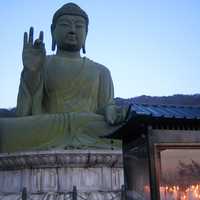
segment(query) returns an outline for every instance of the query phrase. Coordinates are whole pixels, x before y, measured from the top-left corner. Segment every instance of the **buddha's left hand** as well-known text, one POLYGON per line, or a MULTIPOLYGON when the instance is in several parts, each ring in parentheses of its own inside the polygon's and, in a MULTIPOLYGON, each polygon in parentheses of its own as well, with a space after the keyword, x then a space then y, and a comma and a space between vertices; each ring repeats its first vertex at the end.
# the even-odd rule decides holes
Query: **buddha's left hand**
POLYGON ((125 121, 127 115, 128 109, 128 108, 121 107, 114 105, 108 105, 105 110, 105 118, 107 122, 111 125, 117 125, 125 121))

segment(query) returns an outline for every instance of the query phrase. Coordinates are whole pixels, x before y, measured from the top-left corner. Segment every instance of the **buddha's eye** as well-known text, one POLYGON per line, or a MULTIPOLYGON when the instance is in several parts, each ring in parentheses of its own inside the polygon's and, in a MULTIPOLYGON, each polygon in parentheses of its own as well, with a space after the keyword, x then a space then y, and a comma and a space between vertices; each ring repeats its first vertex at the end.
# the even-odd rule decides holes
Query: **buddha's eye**
POLYGON ((85 26, 82 24, 76 24, 76 28, 83 28, 85 26))
POLYGON ((59 23, 58 25, 62 27, 70 27, 70 24, 68 23, 59 23))

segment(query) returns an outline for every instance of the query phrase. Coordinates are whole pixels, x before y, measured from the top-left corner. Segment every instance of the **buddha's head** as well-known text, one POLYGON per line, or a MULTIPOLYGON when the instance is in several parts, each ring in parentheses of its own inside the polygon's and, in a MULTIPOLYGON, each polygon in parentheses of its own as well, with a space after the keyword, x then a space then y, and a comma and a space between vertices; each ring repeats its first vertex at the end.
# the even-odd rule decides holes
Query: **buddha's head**
POLYGON ((51 27, 52 41, 52 50, 54 50, 57 45, 57 49, 61 50, 74 52, 79 51, 83 48, 83 53, 85 53, 85 42, 87 34, 89 21, 88 16, 84 10, 83 10, 77 5, 73 3, 67 3, 55 12, 52 23, 51 27))

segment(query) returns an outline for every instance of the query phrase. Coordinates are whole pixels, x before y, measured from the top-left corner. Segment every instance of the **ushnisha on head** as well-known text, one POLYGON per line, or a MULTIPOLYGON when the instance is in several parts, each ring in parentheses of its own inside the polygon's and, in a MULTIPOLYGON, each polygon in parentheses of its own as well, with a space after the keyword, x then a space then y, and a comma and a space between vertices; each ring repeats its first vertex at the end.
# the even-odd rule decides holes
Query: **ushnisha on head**
POLYGON ((87 13, 83 10, 77 5, 73 3, 68 3, 64 5, 61 8, 56 11, 53 17, 51 28, 52 38, 52 50, 54 51, 57 45, 57 50, 72 51, 70 52, 76 51, 80 51, 81 47, 83 51, 84 54, 85 52, 85 42, 88 30, 89 19, 87 13))

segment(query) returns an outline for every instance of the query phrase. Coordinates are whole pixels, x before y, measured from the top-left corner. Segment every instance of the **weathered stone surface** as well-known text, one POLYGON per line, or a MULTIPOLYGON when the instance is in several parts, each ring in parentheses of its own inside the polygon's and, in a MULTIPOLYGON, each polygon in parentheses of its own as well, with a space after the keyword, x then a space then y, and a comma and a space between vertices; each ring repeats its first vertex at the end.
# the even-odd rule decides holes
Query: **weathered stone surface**
POLYGON ((53 150, 49 151, 40 151, 26 152, 8 153, 4 153, 0 154, 0 170, 6 170, 11 169, 9 170, 20 169, 32 168, 57 167, 88 167, 86 168, 95 167, 122 167, 122 158, 120 150, 87 150, 53 150))
POLYGON ((27 189, 29 199, 39 200, 41 199, 45 200, 54 199, 61 200, 68 199, 72 199, 73 186, 77 186, 77 191, 78 199, 100 200, 119 199, 121 194, 120 190, 123 182, 122 155, 120 151, 87 150, 60 150, 56 151, 28 152, 24 153, 2 154, 0 156, 0 200, 17 199, 21 198, 21 193, 24 187, 27 189))
POLYGON ((54 149, 121 149, 121 142, 100 137, 111 133, 117 130, 120 126, 126 120, 128 108, 123 108, 115 105, 114 98, 114 89, 111 74, 108 68, 86 57, 82 57, 80 52, 81 48, 85 54, 85 45, 88 28, 88 16, 86 12, 77 5, 73 3, 67 3, 57 10, 53 17, 51 26, 52 44, 52 50, 57 52, 52 55, 46 55, 43 30, 39 32, 39 38, 34 39, 34 28, 30 27, 29 34, 25 31, 24 35, 22 57, 23 69, 21 75, 16 110, 16 116, 11 115, 11 113, 4 110, 0 114, 0 125, 1 129, 0 138, 1 142, 0 147, 0 153, 8 152, 27 151, 54 149))

